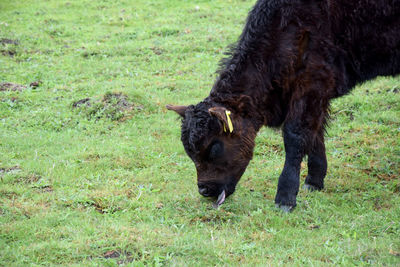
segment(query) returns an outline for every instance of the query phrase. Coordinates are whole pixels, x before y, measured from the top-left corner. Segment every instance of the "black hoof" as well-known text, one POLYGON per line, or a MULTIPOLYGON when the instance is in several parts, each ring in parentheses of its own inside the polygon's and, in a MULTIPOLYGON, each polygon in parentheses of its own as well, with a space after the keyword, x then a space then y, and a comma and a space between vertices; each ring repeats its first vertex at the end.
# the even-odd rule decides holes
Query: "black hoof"
POLYGON ((314 191, 320 191, 321 189, 313 185, 311 185, 306 183, 303 185, 303 189, 307 191, 313 192, 314 191))
POLYGON ((292 212, 295 207, 295 206, 284 205, 276 204, 275 203, 276 208, 278 208, 285 213, 289 213, 292 212))

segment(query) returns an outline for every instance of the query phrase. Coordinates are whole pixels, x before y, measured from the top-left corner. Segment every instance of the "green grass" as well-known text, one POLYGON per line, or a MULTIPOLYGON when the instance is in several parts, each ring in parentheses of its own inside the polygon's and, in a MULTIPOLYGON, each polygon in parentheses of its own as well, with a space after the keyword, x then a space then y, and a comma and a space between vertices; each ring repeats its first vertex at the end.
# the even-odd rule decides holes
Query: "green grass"
MULTIPOLYGON (((211 201, 198 195, 194 166, 186 155, 180 142, 180 123, 176 115, 165 110, 165 104, 187 104, 196 103, 207 96, 214 81, 217 64, 227 45, 235 41, 240 33, 247 13, 254 1, 115 0, 23 1, 0 1, 0 82, 11 82, 28 86, 24 91, 0 91, 0 266, 43 265, 102 265, 205 266, 222 265, 273 266, 400 265, 400 78, 379 78, 356 88, 352 94, 333 101, 331 123, 326 141, 329 166, 325 191, 310 193, 300 191, 296 210, 288 215, 275 209, 273 200, 284 157, 281 132, 263 128, 259 134, 254 158, 242 179, 235 194, 218 210, 212 208, 211 201), (129 108, 119 109, 118 99, 110 99, 111 93, 121 93, 130 104, 129 108), (74 108, 73 104, 84 98, 90 98, 91 104, 74 108), (43 81, 36 89, 29 87, 30 82, 43 81), (17 40, 8 44, 4 39, 17 40)), ((307 173, 303 167, 302 182, 307 173)))

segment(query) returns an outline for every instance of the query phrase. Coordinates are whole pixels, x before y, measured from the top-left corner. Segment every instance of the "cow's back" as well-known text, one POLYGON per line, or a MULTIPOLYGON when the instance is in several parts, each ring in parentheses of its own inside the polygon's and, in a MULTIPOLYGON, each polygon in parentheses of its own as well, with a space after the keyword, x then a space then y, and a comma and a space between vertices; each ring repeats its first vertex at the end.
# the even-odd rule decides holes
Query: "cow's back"
POLYGON ((358 1, 338 0, 330 0, 328 6, 331 26, 335 45, 343 51, 343 64, 348 75, 348 87, 352 87, 357 83, 371 79, 379 75, 395 75, 400 73, 400 0, 362 0, 358 1))

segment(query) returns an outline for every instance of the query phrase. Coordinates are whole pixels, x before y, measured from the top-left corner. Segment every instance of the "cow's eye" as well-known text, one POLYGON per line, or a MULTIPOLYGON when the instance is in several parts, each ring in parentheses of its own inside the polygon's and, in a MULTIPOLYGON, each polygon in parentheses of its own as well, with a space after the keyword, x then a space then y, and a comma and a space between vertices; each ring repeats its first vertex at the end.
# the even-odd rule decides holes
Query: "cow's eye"
POLYGON ((210 160, 213 160, 218 158, 222 156, 223 152, 223 143, 219 142, 216 142, 210 146, 209 156, 208 156, 210 160))

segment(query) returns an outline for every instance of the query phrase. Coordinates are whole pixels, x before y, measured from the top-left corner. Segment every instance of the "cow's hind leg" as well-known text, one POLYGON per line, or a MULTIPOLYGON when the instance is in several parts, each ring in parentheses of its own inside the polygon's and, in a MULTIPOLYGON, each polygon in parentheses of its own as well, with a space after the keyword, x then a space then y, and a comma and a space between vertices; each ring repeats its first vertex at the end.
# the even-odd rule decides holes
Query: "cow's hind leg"
POLYGON ((313 142, 313 146, 308 152, 308 174, 305 181, 303 188, 312 191, 316 190, 320 190, 324 188, 324 179, 326 175, 327 169, 327 162, 325 150, 324 137, 324 132, 322 129, 318 134, 317 138, 313 142))

